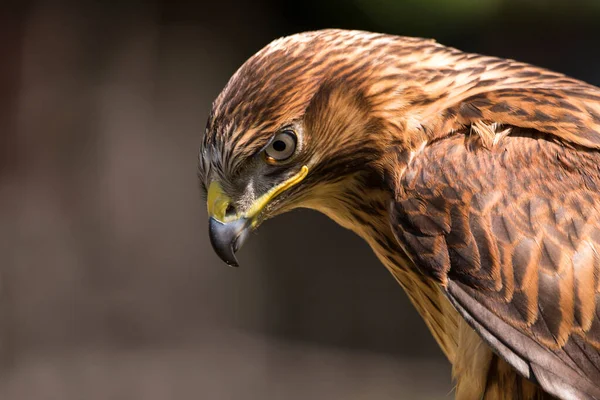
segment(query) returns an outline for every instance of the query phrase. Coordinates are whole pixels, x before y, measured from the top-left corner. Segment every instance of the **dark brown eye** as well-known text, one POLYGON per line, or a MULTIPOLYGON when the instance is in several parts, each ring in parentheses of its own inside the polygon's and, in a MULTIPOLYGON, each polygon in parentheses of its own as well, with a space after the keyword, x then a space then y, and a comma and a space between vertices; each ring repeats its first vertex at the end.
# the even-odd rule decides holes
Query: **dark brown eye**
POLYGON ((283 161, 289 158, 294 154, 296 147, 297 142, 295 133, 290 130, 286 130, 276 135, 269 145, 265 150, 265 153, 269 161, 283 161))

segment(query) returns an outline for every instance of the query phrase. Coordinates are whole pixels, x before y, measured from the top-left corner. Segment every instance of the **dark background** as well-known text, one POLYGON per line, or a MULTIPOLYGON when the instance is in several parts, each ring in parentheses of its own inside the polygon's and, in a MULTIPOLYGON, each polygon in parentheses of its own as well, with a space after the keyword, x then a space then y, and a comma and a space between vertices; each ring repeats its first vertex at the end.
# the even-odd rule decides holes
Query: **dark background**
POLYGON ((144 1, 12 2, 0 1, 0 399, 303 399, 307 398, 380 399, 422 399, 451 397, 450 367, 405 295, 361 240, 314 212, 298 211, 267 222, 238 255, 243 267, 233 270, 222 265, 208 245, 205 208, 196 181, 197 150, 211 103, 239 65, 274 38, 300 31, 331 27, 360 29, 431 38, 464 50, 517 59, 557 70, 600 85, 600 1, 468 0, 332 0, 296 2, 258 1, 144 1))

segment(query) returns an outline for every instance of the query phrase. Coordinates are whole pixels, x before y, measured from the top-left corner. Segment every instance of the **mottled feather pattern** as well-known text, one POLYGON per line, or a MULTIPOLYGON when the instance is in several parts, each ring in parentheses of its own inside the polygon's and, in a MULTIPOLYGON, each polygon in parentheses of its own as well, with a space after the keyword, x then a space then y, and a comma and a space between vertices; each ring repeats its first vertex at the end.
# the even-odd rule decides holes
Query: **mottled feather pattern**
MULTIPOLYGON (((199 177, 204 184, 218 179, 229 194, 241 193, 248 182, 247 173, 257 165, 256 156, 275 134, 288 125, 297 131, 302 145, 292 165, 308 165, 310 171, 304 182, 274 200, 264 212, 264 218, 299 206, 317 209, 364 238, 405 290, 454 367, 457 399, 540 399, 554 396, 564 399, 600 399, 600 89, 564 75, 516 61, 461 52, 429 40, 355 31, 323 30, 278 39, 250 58, 235 74, 214 103, 200 150, 199 177)), ((265 174, 271 179, 279 173, 277 169, 265 174)))
POLYGON ((600 382, 600 255, 600 192, 596 189, 600 182, 600 153, 562 146, 528 130, 512 127, 511 132, 494 150, 469 151, 460 133, 431 145, 412 163, 401 182, 404 194, 396 203, 392 219, 397 222, 399 240, 408 244, 412 258, 423 270, 445 285, 452 281, 460 285, 463 290, 499 317, 545 347, 571 369, 595 383, 600 382), (578 153, 579 167, 573 165, 574 153, 578 153), (572 161, 565 165, 564 159, 572 161))

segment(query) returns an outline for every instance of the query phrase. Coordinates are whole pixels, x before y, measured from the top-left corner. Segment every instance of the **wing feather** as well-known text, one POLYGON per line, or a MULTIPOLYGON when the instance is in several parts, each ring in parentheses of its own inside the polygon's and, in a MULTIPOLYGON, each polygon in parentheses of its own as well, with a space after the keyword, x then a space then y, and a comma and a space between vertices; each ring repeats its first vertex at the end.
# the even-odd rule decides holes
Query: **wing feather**
POLYGON ((549 393, 564 399, 600 399, 600 206, 600 157, 600 152, 561 143, 540 132, 513 126, 510 133, 491 149, 468 149, 460 132, 430 144, 409 164, 392 212, 392 223, 397 237, 420 270, 436 279, 445 287, 449 298, 461 314, 496 352, 526 377, 538 383, 549 393), (456 172, 443 173, 446 168, 456 172))

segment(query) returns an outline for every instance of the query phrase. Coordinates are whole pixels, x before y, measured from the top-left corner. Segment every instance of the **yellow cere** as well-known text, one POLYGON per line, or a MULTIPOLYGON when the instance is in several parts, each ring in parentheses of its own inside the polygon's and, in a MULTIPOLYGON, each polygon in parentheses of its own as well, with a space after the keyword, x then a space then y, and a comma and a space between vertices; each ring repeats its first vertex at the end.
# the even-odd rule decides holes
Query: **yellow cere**
POLYGON ((257 215, 271 200, 281 193, 302 181, 306 176, 308 172, 308 166, 303 166, 298 173, 287 180, 275 186, 256 200, 247 211, 241 214, 226 216, 226 210, 231 200, 223 191, 219 183, 214 181, 210 184, 207 199, 208 214, 221 222, 228 222, 242 218, 246 218, 250 219, 257 215))
POLYGON ((220 221, 223 221, 226 211, 227 207, 230 202, 230 198, 226 196, 218 182, 214 181, 210 184, 208 191, 207 202, 207 208, 209 216, 211 216, 220 221))

